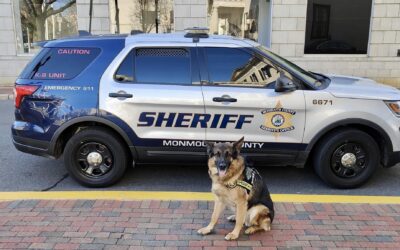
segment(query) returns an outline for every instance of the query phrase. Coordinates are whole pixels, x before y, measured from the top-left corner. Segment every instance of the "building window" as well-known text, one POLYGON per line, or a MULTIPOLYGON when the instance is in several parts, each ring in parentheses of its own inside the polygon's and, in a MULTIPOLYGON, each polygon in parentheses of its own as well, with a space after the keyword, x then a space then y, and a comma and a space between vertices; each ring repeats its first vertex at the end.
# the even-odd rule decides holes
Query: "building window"
MULTIPOLYGON (((130 33, 134 34, 141 33, 169 33, 173 31, 174 25, 174 17, 173 10, 174 4, 173 0, 135 0, 131 1, 118 1, 119 11, 119 27, 116 27, 117 25, 116 21, 113 17, 111 20, 114 30, 120 30, 120 33, 130 33)), ((115 5, 113 0, 111 3, 110 16, 115 17, 115 5)))
POLYGON ((330 6, 326 5, 314 4, 313 7, 313 16, 312 25, 311 38, 314 39, 328 39, 329 33, 330 10, 330 6))
POLYGON ((228 35, 250 39, 258 42, 263 45, 269 47, 271 42, 270 38, 271 30, 271 0, 243 0, 235 1, 213 0, 208 0, 208 23, 211 34, 224 35, 228 35))
POLYGON ((15 8, 16 22, 19 27, 17 27, 17 36, 19 52, 28 53, 34 53, 34 43, 39 41, 50 40, 77 34, 77 19, 76 0, 15 0, 15 5, 19 8, 15 8))
POLYGON ((371 14, 372 0, 309 0, 307 8, 306 38, 305 43, 305 54, 367 54, 371 14))

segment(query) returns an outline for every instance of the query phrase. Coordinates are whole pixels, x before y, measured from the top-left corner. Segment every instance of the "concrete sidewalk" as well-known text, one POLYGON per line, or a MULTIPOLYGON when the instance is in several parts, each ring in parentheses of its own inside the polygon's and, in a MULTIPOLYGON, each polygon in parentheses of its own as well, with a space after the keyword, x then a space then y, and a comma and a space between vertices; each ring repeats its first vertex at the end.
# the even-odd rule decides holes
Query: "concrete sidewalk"
POLYGON ((242 235, 238 241, 225 241, 224 236, 235 226, 222 217, 214 235, 203 236, 197 235, 196 230, 208 224, 214 202, 204 201, 160 201, 156 200, 134 201, 99 200, 24 200, 20 201, 0 201, 0 248, 13 249, 19 248, 52 249, 158 249, 270 249, 294 247, 303 248, 383 248, 400 249, 400 205, 341 204, 317 203, 276 203, 276 217, 271 231, 255 234, 250 236, 242 235))
POLYGON ((12 100, 14 96, 13 95, 13 87, 0 87, 0 100, 12 100))

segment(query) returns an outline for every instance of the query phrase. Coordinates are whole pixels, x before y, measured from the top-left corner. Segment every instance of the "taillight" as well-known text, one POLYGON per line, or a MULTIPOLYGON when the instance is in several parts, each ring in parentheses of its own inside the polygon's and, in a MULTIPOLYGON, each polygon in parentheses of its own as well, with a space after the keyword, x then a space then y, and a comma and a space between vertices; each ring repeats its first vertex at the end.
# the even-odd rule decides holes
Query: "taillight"
POLYGON ((24 96, 28 96, 33 94, 40 86, 36 85, 15 85, 14 89, 15 107, 18 108, 19 108, 21 103, 24 96))

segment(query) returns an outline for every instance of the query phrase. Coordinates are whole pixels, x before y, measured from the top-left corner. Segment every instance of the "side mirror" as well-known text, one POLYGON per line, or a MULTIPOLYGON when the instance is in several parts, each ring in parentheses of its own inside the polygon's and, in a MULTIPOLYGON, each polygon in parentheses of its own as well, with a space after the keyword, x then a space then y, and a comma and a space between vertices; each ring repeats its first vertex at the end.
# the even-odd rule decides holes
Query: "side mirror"
POLYGON ((275 88, 275 92, 288 92, 293 91, 297 89, 296 85, 292 82, 292 80, 285 76, 284 73, 281 72, 279 77, 276 81, 275 88))

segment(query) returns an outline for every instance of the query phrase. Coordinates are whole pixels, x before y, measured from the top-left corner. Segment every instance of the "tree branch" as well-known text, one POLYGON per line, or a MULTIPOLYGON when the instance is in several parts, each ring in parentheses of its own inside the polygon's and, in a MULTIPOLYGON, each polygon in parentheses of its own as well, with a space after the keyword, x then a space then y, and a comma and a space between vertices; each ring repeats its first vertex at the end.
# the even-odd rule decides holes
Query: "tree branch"
POLYGON ((25 3, 29 9, 33 14, 36 18, 38 16, 35 8, 34 5, 31 0, 24 0, 25 3))
POLYGON ((51 5, 52 4, 58 0, 45 0, 45 11, 46 13, 48 9, 51 5))
POLYGON ((77 0, 72 0, 62 7, 56 10, 52 9, 50 10, 45 14, 46 18, 56 14, 62 12, 66 9, 70 7, 77 2, 75 1, 77 0))

